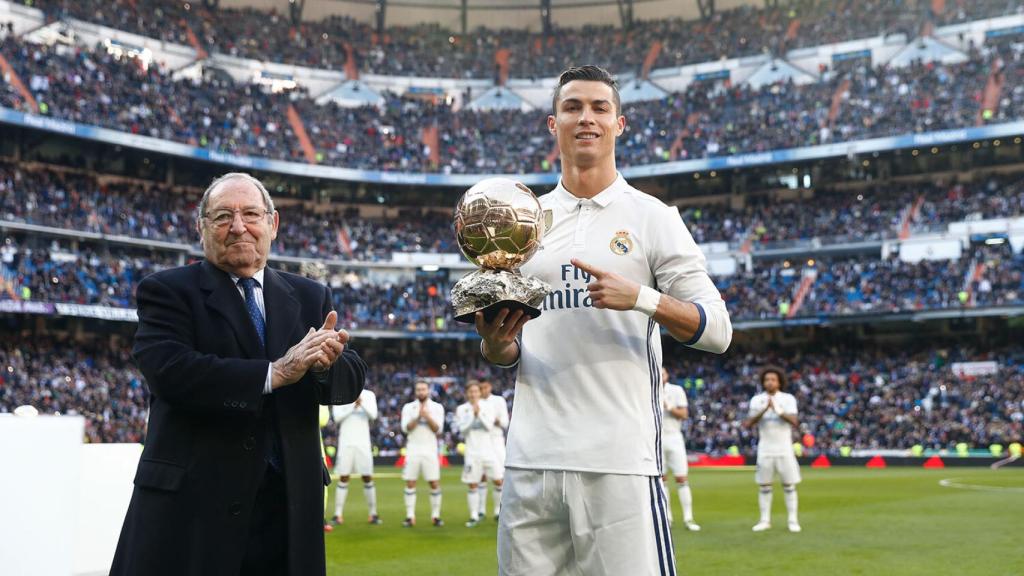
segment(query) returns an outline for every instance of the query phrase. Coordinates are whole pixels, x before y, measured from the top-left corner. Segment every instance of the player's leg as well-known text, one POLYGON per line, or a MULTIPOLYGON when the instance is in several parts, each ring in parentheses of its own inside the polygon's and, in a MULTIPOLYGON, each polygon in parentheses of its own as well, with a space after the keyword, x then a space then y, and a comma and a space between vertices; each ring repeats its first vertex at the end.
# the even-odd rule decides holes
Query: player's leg
POLYGON ((509 469, 505 475, 503 493, 504 505, 498 521, 498 567, 500 576, 525 576, 567 574, 572 558, 572 543, 569 533, 568 510, 563 497, 562 484, 563 474, 559 472, 534 470, 509 469))
POLYGON ((753 531, 757 532, 769 529, 771 525, 772 485, 774 474, 774 459, 767 457, 759 457, 757 460, 757 466, 755 474, 755 480, 759 487, 758 496, 758 502, 760 514, 759 522, 753 527, 753 531))
POLYGON ((700 531, 701 527, 694 522, 693 514, 692 493, 688 481, 688 476, 684 475, 680 476, 676 476, 677 491, 682 508, 684 524, 689 531, 700 531))
POLYGON ((441 517, 442 492, 440 486, 440 464, 438 455, 425 458, 423 465, 424 471, 424 479, 428 481, 431 490, 430 495, 430 501, 432 522, 435 527, 443 526, 443 521, 441 517))
POLYGON ((626 574, 661 575, 675 576, 676 571, 672 539, 667 516, 667 497, 660 477, 583 473, 566 473, 565 495, 570 509, 570 531, 573 545, 574 569, 579 573, 589 576, 614 576, 626 574))
POLYGON ((479 520, 480 514, 480 506, 479 491, 481 486, 485 486, 483 479, 483 471, 482 466, 476 458, 468 457, 465 460, 461 478, 462 482, 467 485, 467 500, 469 512, 469 520, 465 523, 466 527, 475 527, 479 520))
POLYGON ((371 524, 381 524, 377 509, 377 500, 376 487, 373 477, 373 459, 369 446, 365 446, 359 453, 356 459, 356 467, 360 475, 363 482, 363 490, 368 509, 368 522, 371 524))
POLYGON ((406 518, 403 522, 403 527, 411 527, 415 525, 416 491, 416 481, 420 474, 422 458, 417 456, 408 456, 403 471, 403 480, 405 481, 404 500, 406 511, 406 518))
POLYGON ((487 507, 488 485, 488 476, 486 472, 486 466, 484 472, 478 487, 478 509, 479 513, 478 520, 485 519, 487 507))
POLYGON ((801 481, 801 477, 798 463, 795 456, 781 458, 781 466, 780 475, 782 482, 785 503, 787 511, 788 528, 790 532, 800 532, 802 529, 798 520, 798 499, 796 486, 801 481))
MULTIPOLYGON (((501 500, 503 488, 505 470, 502 461, 495 459, 491 459, 484 465, 485 479, 490 477, 494 486, 493 502, 494 516, 496 522, 499 519, 501 507, 501 500)), ((486 506, 482 505, 480 509, 482 517, 486 516, 486 506)))
POLYGON ((350 479, 350 475, 341 475, 338 479, 336 489, 336 497, 334 515, 332 521, 337 524, 342 524, 344 521, 344 508, 348 493, 348 484, 350 479))
MULTIPOLYGON (((677 478, 681 475, 685 475, 686 461, 684 445, 681 437, 665 436, 662 444, 663 460, 666 470, 671 470, 677 478)), ((667 484, 667 474, 662 477, 663 489, 666 495, 667 508, 666 509, 670 525, 674 522, 671 507, 671 499, 668 495, 667 484)), ((682 503, 681 492, 680 494, 680 500, 682 503)))
POLYGON ((347 498, 350 478, 355 464, 355 451, 352 446, 343 445, 338 454, 339 458, 335 470, 339 477, 336 487, 336 494, 334 514, 332 520, 335 524, 340 524, 344 522, 344 508, 347 498))

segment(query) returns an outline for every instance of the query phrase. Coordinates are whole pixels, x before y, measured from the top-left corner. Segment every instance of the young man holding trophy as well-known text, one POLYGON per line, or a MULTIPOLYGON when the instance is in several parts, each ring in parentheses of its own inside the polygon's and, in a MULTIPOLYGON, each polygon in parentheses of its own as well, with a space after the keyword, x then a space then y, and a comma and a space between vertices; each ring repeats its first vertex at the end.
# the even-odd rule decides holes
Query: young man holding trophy
MULTIPOLYGON (((503 575, 582 573, 589 575, 642 574, 676 574, 662 482, 660 367, 662 363, 659 325, 679 341, 694 348, 722 354, 731 342, 732 329, 725 303, 706 272, 705 259, 674 208, 630 186, 615 169, 615 142, 625 129, 616 83, 602 68, 585 66, 564 71, 555 90, 548 130, 557 138, 563 172, 557 188, 540 198, 542 250, 531 247, 528 261, 517 262, 523 273, 522 282, 484 282, 475 303, 452 294, 457 316, 474 320, 484 357, 498 366, 518 366, 514 407, 508 432, 505 486, 498 535, 499 572, 503 575), (551 287, 538 295, 538 282, 551 287)), ((461 202, 455 226, 462 251, 483 263, 487 244, 475 236, 473 225, 482 223, 487 235, 500 230, 486 219, 501 204, 502 192, 484 191, 487 209, 467 210, 461 202)), ((522 221, 532 222, 534 213, 521 207, 522 221)))

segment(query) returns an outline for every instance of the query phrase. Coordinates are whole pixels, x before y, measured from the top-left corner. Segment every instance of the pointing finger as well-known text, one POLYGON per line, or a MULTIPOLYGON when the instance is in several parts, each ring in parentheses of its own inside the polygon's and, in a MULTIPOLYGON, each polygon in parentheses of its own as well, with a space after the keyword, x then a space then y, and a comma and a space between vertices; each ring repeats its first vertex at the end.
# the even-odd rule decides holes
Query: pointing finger
POLYGON ((589 274, 599 280, 606 275, 605 271, 584 262, 578 259, 574 258, 570 261, 575 267, 589 274))

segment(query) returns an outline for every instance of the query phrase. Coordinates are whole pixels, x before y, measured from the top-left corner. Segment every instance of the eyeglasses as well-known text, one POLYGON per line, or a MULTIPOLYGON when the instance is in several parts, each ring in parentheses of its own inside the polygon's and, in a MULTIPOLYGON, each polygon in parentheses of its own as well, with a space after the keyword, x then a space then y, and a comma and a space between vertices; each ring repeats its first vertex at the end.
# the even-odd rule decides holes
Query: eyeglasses
POLYGON ((236 213, 241 215, 242 221, 247 224, 257 223, 263 218, 273 212, 264 209, 256 208, 244 208, 240 210, 235 210, 223 209, 206 212, 202 216, 213 223, 217 227, 224 227, 229 225, 234 221, 236 213))

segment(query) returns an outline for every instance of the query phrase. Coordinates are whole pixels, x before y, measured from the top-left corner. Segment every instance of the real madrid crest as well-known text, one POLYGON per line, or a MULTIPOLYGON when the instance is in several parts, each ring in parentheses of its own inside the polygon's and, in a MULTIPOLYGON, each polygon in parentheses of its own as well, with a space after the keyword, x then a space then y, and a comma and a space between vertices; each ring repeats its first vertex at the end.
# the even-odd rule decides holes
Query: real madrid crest
POLYGON ((617 231, 612 239, 610 243, 610 248, 612 252, 618 255, 625 255, 630 253, 633 249, 634 245, 628 231, 617 231))

